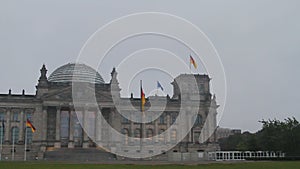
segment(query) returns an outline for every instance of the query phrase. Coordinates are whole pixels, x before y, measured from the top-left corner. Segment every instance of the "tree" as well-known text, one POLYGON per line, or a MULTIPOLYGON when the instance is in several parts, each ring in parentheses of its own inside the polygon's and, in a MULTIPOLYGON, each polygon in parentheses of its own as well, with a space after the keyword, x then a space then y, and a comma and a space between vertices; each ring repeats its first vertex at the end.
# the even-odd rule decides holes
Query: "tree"
POLYGON ((224 150, 233 150, 246 151, 244 150, 256 151, 260 150, 267 151, 280 151, 284 152, 289 156, 300 156, 300 126, 298 121, 294 118, 288 118, 283 121, 275 120, 277 119, 271 120, 265 120, 259 121, 263 125, 261 130, 253 134, 248 132, 245 132, 242 134, 235 135, 219 140, 221 149, 224 150))
POLYGON ((299 128, 299 123, 294 117, 292 118, 288 118, 283 121, 275 120, 277 119, 265 121, 265 120, 260 121, 263 125, 263 129, 256 133, 262 150, 271 151, 282 151, 292 156, 300 154, 299 143, 300 145, 299 128))

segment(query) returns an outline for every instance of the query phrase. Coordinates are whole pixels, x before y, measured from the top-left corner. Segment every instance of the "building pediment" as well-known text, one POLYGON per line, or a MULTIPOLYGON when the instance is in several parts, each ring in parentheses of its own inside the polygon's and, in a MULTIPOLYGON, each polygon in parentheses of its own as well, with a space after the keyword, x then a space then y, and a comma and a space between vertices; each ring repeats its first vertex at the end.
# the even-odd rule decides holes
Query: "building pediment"
POLYGON ((72 90, 72 86, 69 86, 62 89, 56 89, 48 92, 47 94, 43 95, 41 99, 45 101, 73 101, 73 96, 76 97, 76 100, 85 101, 91 100, 90 96, 91 97, 95 96, 98 99, 96 99, 98 102, 103 101, 112 101, 110 92, 104 91, 99 91, 90 87, 86 87, 74 92, 72 90))
POLYGON ((55 101, 62 100, 72 100, 72 87, 70 86, 68 87, 66 87, 62 89, 59 89, 49 90, 49 92, 45 94, 40 98, 43 100, 57 100, 55 101))

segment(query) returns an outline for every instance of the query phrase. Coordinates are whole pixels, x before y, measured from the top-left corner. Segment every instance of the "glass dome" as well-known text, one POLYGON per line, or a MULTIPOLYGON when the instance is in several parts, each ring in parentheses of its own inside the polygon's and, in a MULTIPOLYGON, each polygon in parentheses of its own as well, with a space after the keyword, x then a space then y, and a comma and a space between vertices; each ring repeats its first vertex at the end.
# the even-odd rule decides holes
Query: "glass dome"
POLYGON ((100 74, 95 70, 89 66, 88 66, 84 64, 73 63, 69 63, 58 68, 49 76, 48 80, 51 82, 73 82, 71 81, 80 82, 85 82, 99 84, 104 84, 104 81, 100 74), (75 64, 76 66, 76 70, 74 70, 75 68, 75 64))

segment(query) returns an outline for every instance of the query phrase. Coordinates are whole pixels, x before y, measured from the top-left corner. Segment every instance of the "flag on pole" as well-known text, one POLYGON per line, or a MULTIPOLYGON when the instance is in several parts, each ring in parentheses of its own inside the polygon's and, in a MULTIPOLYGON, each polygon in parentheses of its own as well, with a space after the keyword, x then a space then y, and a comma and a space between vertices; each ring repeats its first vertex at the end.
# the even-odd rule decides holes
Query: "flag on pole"
POLYGON ((190 64, 192 64, 193 65, 196 70, 197 68, 197 64, 191 55, 190 56, 190 64))
POLYGON ((164 89, 160 83, 161 82, 157 81, 157 88, 160 88, 163 92, 164 90, 164 89))
POLYGON ((142 80, 140 81, 141 83, 141 109, 142 113, 144 110, 144 106, 146 102, 145 95, 145 93, 143 91, 142 84, 142 80))
POLYGON ((27 127, 30 127, 33 133, 37 130, 36 129, 31 122, 27 119, 26 124, 27 127))

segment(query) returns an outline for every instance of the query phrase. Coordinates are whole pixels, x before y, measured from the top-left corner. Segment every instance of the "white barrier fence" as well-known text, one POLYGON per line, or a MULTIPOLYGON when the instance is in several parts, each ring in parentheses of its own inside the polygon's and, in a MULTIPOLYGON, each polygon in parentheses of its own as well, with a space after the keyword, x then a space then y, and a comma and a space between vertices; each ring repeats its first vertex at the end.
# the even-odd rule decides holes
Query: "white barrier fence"
POLYGON ((285 157, 285 153, 280 152, 266 151, 218 151, 214 152, 208 152, 208 158, 211 160, 221 161, 240 160, 244 160, 248 158, 255 158, 259 159, 264 158, 280 158, 285 157))

